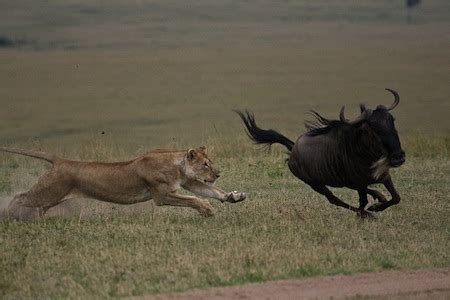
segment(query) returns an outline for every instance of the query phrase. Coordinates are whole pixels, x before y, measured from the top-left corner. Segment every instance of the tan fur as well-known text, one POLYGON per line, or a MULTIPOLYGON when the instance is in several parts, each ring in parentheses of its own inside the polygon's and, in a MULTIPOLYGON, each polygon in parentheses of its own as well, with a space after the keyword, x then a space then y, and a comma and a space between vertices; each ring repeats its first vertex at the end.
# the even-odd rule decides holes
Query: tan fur
POLYGON ((192 196, 182 195, 177 192, 181 187, 192 192, 197 195, 214 198, 221 201, 238 202, 246 198, 245 193, 231 192, 227 193, 212 185, 219 176, 219 171, 214 168, 211 160, 207 157, 206 147, 179 151, 167 150, 156 150, 130 161, 113 163, 87 162, 73 161, 60 158, 40 152, 22 150, 0 147, 0 151, 10 152, 44 159, 54 164, 48 172, 41 176, 36 184, 27 192, 16 195, 9 205, 9 212, 12 217, 19 218, 25 218, 29 215, 41 215, 50 208, 74 196, 81 196, 119 204, 132 204, 153 199, 157 205, 183 206, 193 208, 206 217, 213 215, 213 208, 208 201, 192 196))

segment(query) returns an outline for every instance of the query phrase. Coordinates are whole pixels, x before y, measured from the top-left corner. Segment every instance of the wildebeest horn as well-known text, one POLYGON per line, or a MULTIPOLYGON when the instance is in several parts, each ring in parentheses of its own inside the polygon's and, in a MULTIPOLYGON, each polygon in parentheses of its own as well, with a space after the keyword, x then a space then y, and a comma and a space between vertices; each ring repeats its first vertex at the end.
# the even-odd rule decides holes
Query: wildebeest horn
POLYGON ((360 104, 360 110, 362 114, 366 109, 366 108, 365 104, 360 103, 362 104, 360 104))
POLYGON ((345 122, 343 123, 347 123, 350 122, 346 119, 344 114, 345 106, 341 106, 343 107, 341 108, 339 118, 340 116, 340 121, 345 122))
POLYGON ((358 123, 368 118, 372 112, 370 109, 365 110, 361 113, 362 114, 355 119, 356 120, 350 121, 346 119, 344 113, 345 107, 344 105, 341 109, 340 114, 340 121, 344 122, 348 124, 353 125, 358 123))
POLYGON ((394 102, 391 106, 387 108, 388 111, 393 110, 399 103, 400 99, 399 94, 395 91, 391 89, 387 88, 385 89, 390 92, 394 95, 394 102))

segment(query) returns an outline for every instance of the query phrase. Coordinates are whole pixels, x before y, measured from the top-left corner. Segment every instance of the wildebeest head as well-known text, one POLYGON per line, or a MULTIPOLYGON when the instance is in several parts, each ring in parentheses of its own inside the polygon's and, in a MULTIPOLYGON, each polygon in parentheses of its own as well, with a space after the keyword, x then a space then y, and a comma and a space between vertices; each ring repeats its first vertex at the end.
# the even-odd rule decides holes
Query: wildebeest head
POLYGON ((360 124, 364 122, 369 126, 378 137, 387 153, 387 158, 391 167, 400 167, 405 161, 405 153, 402 149, 396 128, 395 129, 394 119, 390 112, 392 110, 399 104, 399 97, 398 93, 390 89, 385 89, 393 94, 395 99, 393 104, 391 106, 387 107, 380 105, 374 110, 368 109, 363 105, 361 105, 361 115, 353 121, 346 120, 344 114, 344 107, 342 107, 340 115, 341 121, 354 125, 360 124))

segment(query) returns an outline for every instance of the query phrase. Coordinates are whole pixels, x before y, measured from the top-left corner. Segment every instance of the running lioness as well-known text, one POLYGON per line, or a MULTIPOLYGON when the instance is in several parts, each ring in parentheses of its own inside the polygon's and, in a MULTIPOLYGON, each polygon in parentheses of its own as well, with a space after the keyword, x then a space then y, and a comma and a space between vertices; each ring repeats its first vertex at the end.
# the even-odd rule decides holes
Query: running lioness
POLYGON ((9 205, 8 210, 9 215, 18 219, 27 218, 26 214, 31 213, 35 214, 37 209, 42 215, 50 208, 57 205, 74 196, 81 196, 119 204, 132 204, 153 199, 157 205, 181 206, 195 208, 201 215, 210 216, 214 215, 213 208, 209 202, 198 198, 177 193, 180 187, 199 195, 233 203, 243 201, 246 197, 245 193, 232 192, 226 193, 213 185, 219 176, 219 172, 213 165, 207 154, 206 147, 203 146, 195 149, 183 150, 155 150, 133 160, 124 162, 108 163, 72 161, 40 152, 0 147, 0 151, 10 152, 45 160, 53 164, 52 168, 39 178, 38 182, 27 192, 16 195, 9 205))

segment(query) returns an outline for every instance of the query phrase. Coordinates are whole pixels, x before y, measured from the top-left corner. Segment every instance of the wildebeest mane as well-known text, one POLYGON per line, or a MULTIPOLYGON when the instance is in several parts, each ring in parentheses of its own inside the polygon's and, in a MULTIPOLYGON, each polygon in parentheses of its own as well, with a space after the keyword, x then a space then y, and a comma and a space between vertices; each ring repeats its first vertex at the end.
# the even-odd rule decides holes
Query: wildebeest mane
POLYGON ((337 147, 341 156, 349 158, 352 162, 351 164, 345 164, 346 173, 358 177, 362 177, 367 171, 360 173, 357 172, 361 167, 373 170, 372 173, 375 179, 381 178, 387 172, 386 163, 383 147, 381 143, 374 133, 368 126, 364 127, 359 127, 359 134, 356 134, 356 130, 349 129, 353 126, 341 120, 331 120, 325 118, 315 111, 310 111, 310 114, 314 117, 313 121, 306 122, 305 125, 308 131, 305 135, 313 137, 321 135, 325 135, 332 130, 339 132, 336 138, 337 143, 337 147))
POLYGON ((340 127, 344 125, 345 125, 345 123, 339 120, 333 120, 327 119, 319 114, 319 113, 311 109, 310 113, 314 118, 316 120, 305 122, 305 126, 308 131, 306 135, 310 136, 314 136, 321 135, 327 133, 332 129, 340 127))

